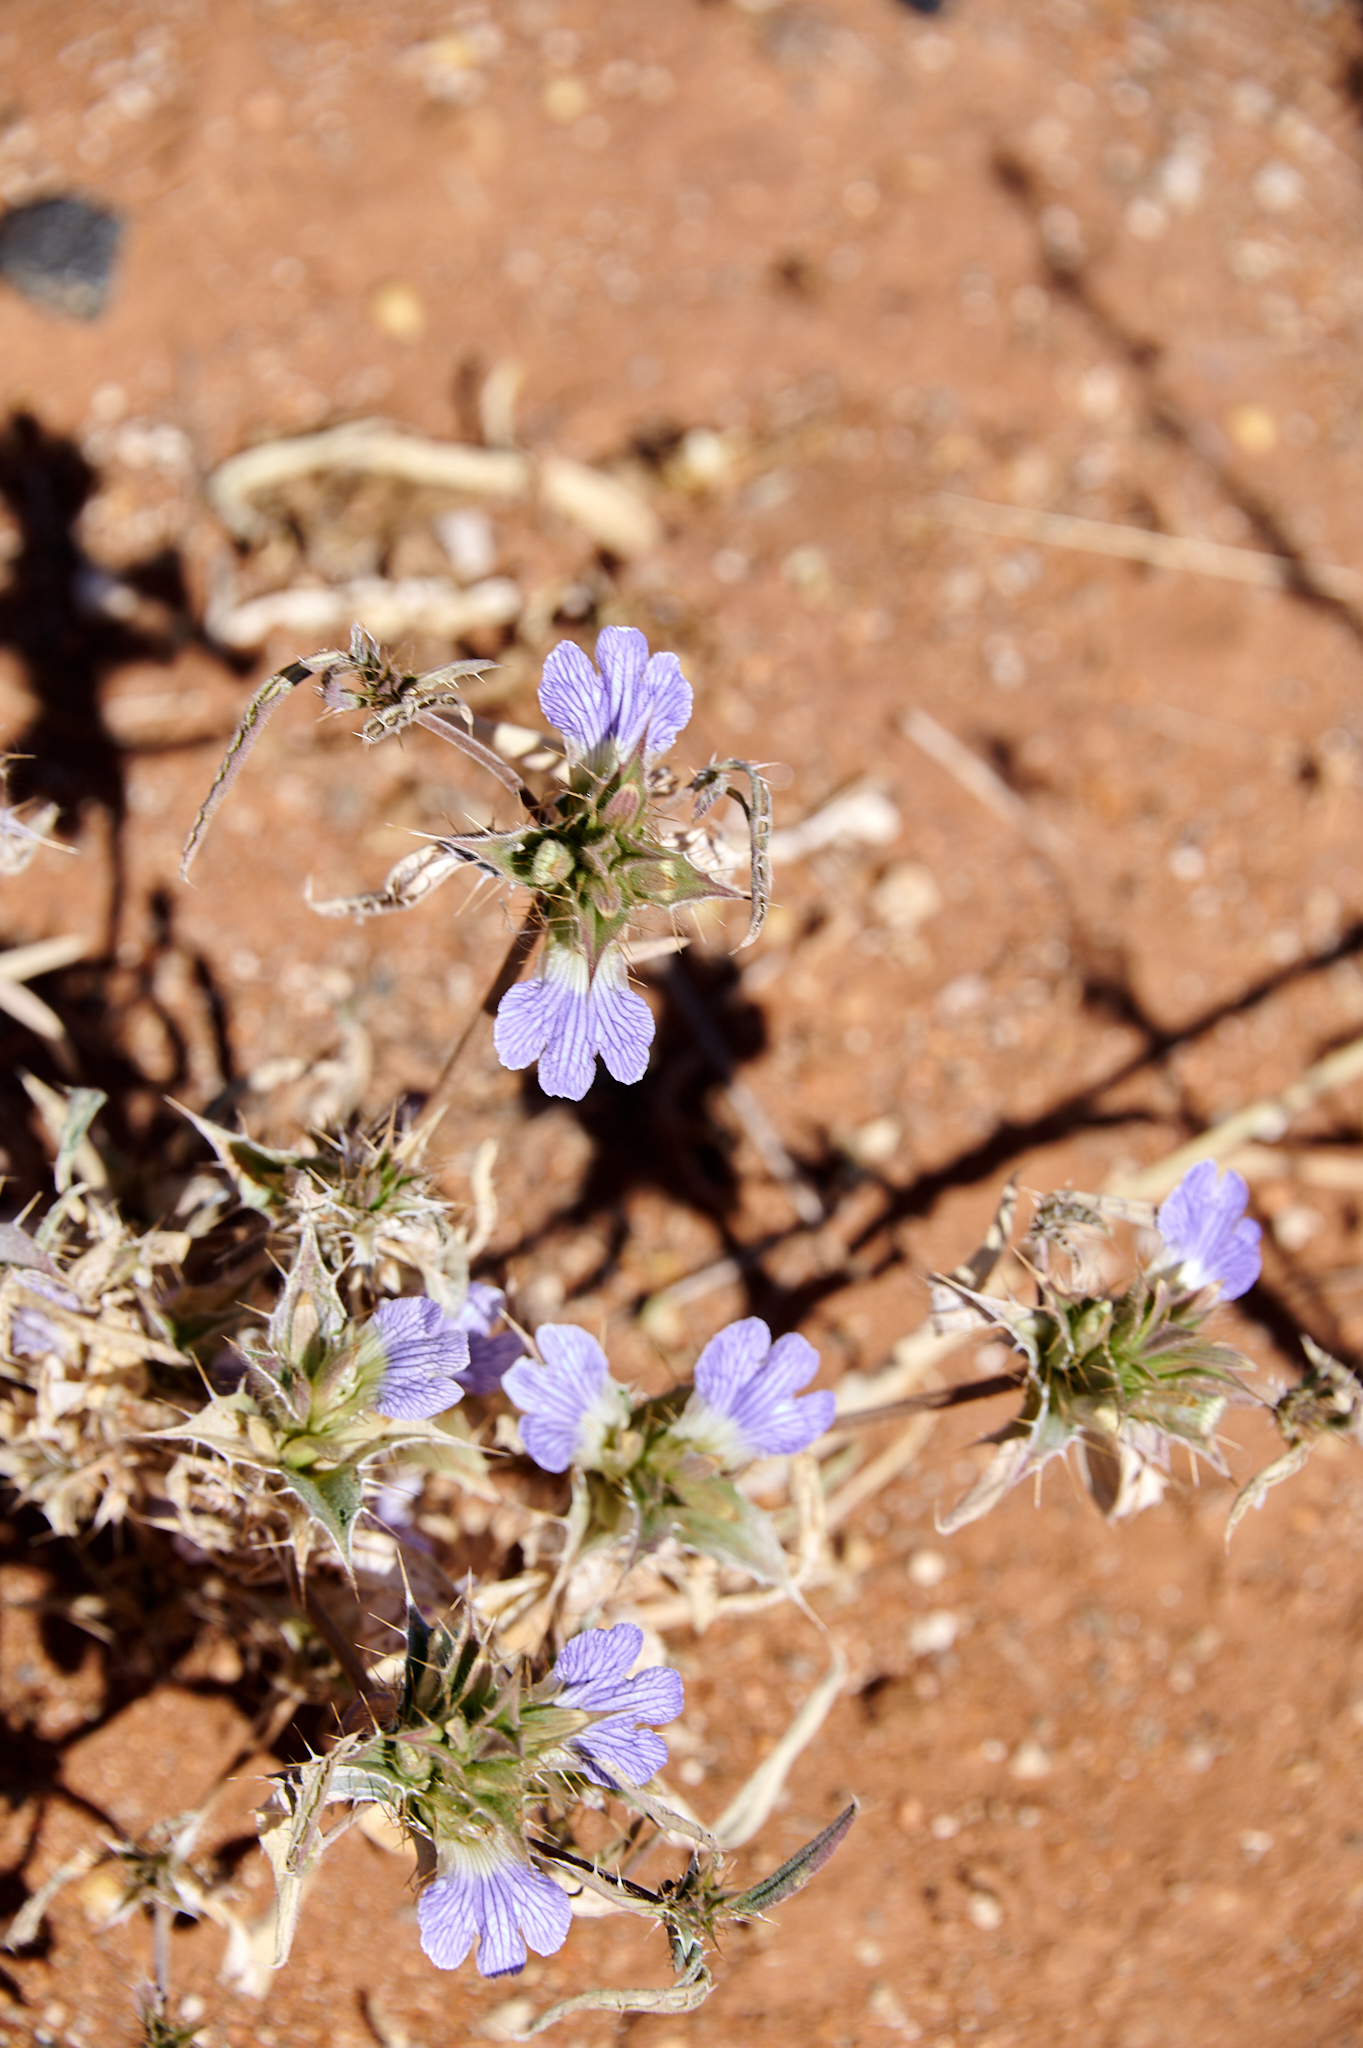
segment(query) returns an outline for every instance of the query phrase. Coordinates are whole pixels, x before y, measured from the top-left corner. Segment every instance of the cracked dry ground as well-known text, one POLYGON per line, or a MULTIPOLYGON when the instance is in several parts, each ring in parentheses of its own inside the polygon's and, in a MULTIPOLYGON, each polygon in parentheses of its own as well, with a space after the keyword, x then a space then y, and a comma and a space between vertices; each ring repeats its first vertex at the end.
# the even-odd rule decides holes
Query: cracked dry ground
MULTIPOLYGON (((525 0, 494 6, 9 2, 0 14, 0 192, 11 202, 71 187, 121 209, 127 234, 110 310, 87 327, 3 297, 0 740, 63 805, 82 858, 46 857, 4 896, 7 941, 87 933, 91 960, 46 980, 126 1148, 173 1147, 166 1094, 202 1107, 229 1084, 257 1130, 299 1108, 282 1065, 337 1049, 369 1106, 430 1085, 507 942, 500 900, 357 928, 312 919, 300 894, 373 887, 418 831, 488 812, 486 791, 424 733, 369 755, 299 698, 271 726, 187 892, 173 880, 179 843, 250 683, 302 648, 284 639, 232 666, 194 629, 216 589, 441 571, 431 495, 375 484, 299 488, 264 546, 236 557, 197 482, 249 441, 370 413, 435 438, 475 438, 509 375, 521 445, 614 468, 654 506, 662 538, 626 563, 518 504, 491 507, 497 567, 527 594, 520 624, 464 648, 499 659, 479 706, 524 721, 551 640, 616 619, 679 651, 698 695, 689 755, 746 753, 789 765, 778 823, 868 785, 880 829, 778 865, 776 912, 753 954, 712 920, 679 970, 650 970, 660 1038, 649 1081, 565 1107, 479 1056, 443 1133, 454 1194, 486 1137, 498 1139, 501 1218, 487 1267, 530 1320, 558 1314, 607 1331, 620 1372, 684 1371, 710 1331, 748 1309, 819 1344, 829 1378, 875 1365, 926 1309, 925 1273, 971 1247, 1005 1179, 1096 1188, 1269 1091, 1363 1028, 1360 611, 1329 570, 1363 554, 1359 25, 1345 6, 968 2, 928 19, 886 0, 760 6, 525 0), (1051 546, 1044 526, 980 534, 941 495, 1182 536, 1289 560, 1285 589, 1051 546), (765 1165, 690 1020, 697 999, 824 1210, 807 1224, 765 1165), (989 810, 907 734, 918 709, 974 751, 1018 801, 989 810), (658 1294, 728 1256, 716 1285, 658 1294)), ((958 1415, 839 1535, 837 1574, 814 1601, 852 1680, 746 1868, 776 1861, 856 1793, 863 1817, 835 1869, 778 1917, 731 1938, 712 2001, 690 2020, 570 2020, 567 2044, 873 2043, 1336 2048, 1363 2040, 1359 1460, 1322 1457, 1222 1549, 1226 1484, 1185 1487, 1133 1526, 1107 1529, 1061 1478, 944 1544, 933 1505, 975 1472, 974 1422, 958 1415)), ((98 1642, 53 1618, 85 1570, 10 1525, 2 1557, 5 1910, 110 1822, 133 1831, 203 1795, 254 1709, 221 1640, 98 1642)), ((258 2003, 221 1984, 218 1930, 176 1930, 174 1972, 217 2048, 444 2048, 589 1984, 663 1981, 662 1947, 622 1920, 589 1922, 513 1987, 436 1974, 420 1956, 405 1863, 357 1832, 323 1866, 290 1968, 258 2003)), ((1289 1373, 1294 1324, 1349 1358, 1363 1348, 1357 1084, 1308 1111, 1253 1182, 1269 1250, 1263 1284, 1223 1324, 1270 1375, 1289 1373)), ((671 1635, 689 1702, 675 1750, 698 1809, 718 1813, 825 1666, 825 1639, 787 1611, 671 1635)), ((99 1902, 72 1888, 52 1906, 49 1937, 0 1972, 0 2040, 121 2045, 150 1946, 144 1925, 93 1932, 99 1902)), ((42 1158, 21 1098, 6 1080, 7 1197, 36 1187, 42 1158)), ((215 1840, 239 1845, 269 1757, 254 1758, 214 1817, 215 1840)), ((264 1903, 262 1860, 241 1852, 242 1897, 264 1903)), ((42 1060, 8 1024, 3 1068, 42 1060)))

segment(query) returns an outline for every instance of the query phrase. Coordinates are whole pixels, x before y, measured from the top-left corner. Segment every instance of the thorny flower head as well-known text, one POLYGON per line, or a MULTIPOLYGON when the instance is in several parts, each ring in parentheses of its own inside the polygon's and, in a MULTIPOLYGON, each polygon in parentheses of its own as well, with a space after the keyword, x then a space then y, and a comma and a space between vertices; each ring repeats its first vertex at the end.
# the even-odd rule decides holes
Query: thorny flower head
POLYGON ((598 637, 595 666, 576 644, 562 641, 547 657, 540 690, 541 708, 562 734, 563 756, 550 743, 522 759, 525 774, 560 770, 542 796, 475 734, 478 722, 457 694, 460 675, 479 665, 465 662, 418 677, 399 670, 358 627, 348 653, 333 649, 290 665, 264 684, 247 711, 187 841, 181 872, 185 876, 210 822, 272 707, 304 681, 317 676, 328 710, 363 708, 370 713, 361 736, 371 742, 419 722, 464 752, 495 776, 531 816, 515 828, 439 837, 395 865, 381 891, 312 904, 320 914, 367 916, 413 907, 456 872, 467 870, 533 890, 546 947, 534 982, 508 990, 499 1007, 495 1045, 504 1064, 516 1069, 538 1063, 545 1091, 578 1100, 588 1091, 599 1055, 616 1078, 631 1083, 643 1075, 654 1030, 646 1004, 628 988, 624 947, 631 922, 648 910, 666 912, 707 899, 740 896, 721 876, 733 861, 699 823, 721 794, 732 794, 748 815, 751 839, 750 941, 759 931, 769 895, 770 798, 767 786, 752 763, 713 762, 694 777, 691 823, 661 814, 657 804, 678 786, 659 760, 689 720, 693 696, 674 653, 650 654, 644 635, 632 627, 605 627, 598 637), (730 769, 747 777, 748 797, 730 789, 730 769))
POLYGON ((597 668, 574 643, 563 641, 548 654, 540 690, 541 709, 564 737, 569 775, 567 791, 546 801, 537 824, 483 846, 484 856, 511 879, 537 890, 548 935, 538 977, 507 992, 499 1008, 494 1042, 503 1065, 515 1069, 539 1062, 540 1085, 549 1093, 580 1100, 590 1086, 598 1054, 616 1080, 629 1084, 643 1077, 653 1036, 652 1016, 642 998, 630 991, 620 943, 632 918, 648 906, 665 909, 734 891, 700 868, 658 829, 650 801, 667 783, 653 765, 689 721, 693 696, 674 653, 649 654, 645 636, 635 628, 605 627, 597 638, 597 668))
MULTIPOLYGON (((1235 1174, 1217 1184, 1215 1165, 1205 1161, 1191 1170, 1158 1211, 1159 1249, 1148 1270, 1137 1270, 1123 1293, 1084 1291, 1097 1277, 1090 1259, 1072 1259, 1068 1284, 1038 1265, 1036 1305, 985 1293, 962 1278, 979 1260, 936 1282, 933 1294, 1007 1335, 1019 1356, 1023 1411, 990 1439, 1000 1447, 973 1488, 940 1522, 947 1533, 987 1512, 1008 1489, 1076 1448, 1092 1498, 1109 1519, 1131 1514, 1160 1500, 1171 1469, 1171 1447, 1177 1442, 1221 1471, 1225 1469, 1214 1432, 1228 1400, 1239 1390, 1243 1358, 1202 1336, 1202 1323, 1219 1298, 1233 1298, 1251 1285, 1258 1271, 1258 1227, 1243 1220, 1246 1186, 1235 1174)), ((1074 1227, 1103 1228, 1106 1213, 1135 1211, 1102 1198, 1071 1196, 1041 1205, 1028 1246, 1040 1235, 1069 1249, 1074 1227)))
POLYGON ((546 1471, 574 1473, 574 1488, 584 1514, 582 1543, 622 1541, 628 1554, 670 1542, 740 1568, 767 1583, 785 1582, 787 1563, 769 1519, 727 1475, 759 1456, 802 1452, 832 1424, 835 1402, 830 1391, 795 1398, 819 1366, 818 1353, 793 1333, 773 1345, 767 1325, 750 1318, 722 1330, 703 1351, 688 1400, 684 1388, 641 1401, 612 1378, 604 1352, 588 1333, 572 1326, 544 1325, 535 1335, 543 1363, 522 1360, 504 1376, 504 1389, 523 1411, 520 1428, 528 1454, 546 1471))

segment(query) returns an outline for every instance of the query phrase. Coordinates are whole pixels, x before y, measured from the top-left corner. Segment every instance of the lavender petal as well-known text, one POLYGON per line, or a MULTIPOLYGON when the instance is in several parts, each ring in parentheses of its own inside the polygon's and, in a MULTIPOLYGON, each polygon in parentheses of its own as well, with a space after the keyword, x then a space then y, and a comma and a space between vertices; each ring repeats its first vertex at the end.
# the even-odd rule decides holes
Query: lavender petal
POLYGON ((1159 1209, 1156 1228, 1181 1267, 1186 1282, 1195 1287, 1217 1285, 1224 1300, 1237 1299, 1253 1285, 1260 1271, 1259 1225, 1244 1215, 1249 1190, 1242 1176, 1230 1169, 1220 1176, 1214 1160, 1202 1160, 1193 1165, 1159 1209))
POLYGON ((666 752, 689 722, 693 706, 693 694, 674 653, 664 652, 654 655, 647 664, 640 692, 651 703, 647 724, 646 755, 651 758, 666 752))
POLYGON ((487 1283, 472 1281, 468 1284, 465 1300, 451 1318, 455 1327, 470 1334, 490 1335, 493 1324, 503 1312, 505 1298, 504 1291, 487 1283))
POLYGON ((527 1959, 526 1945, 518 1924, 518 1899, 508 1871, 496 1873, 483 1880, 480 1902, 480 1934, 477 1963, 480 1974, 488 1978, 519 1973, 527 1959))
POLYGON ((607 626, 599 632, 596 648, 596 661, 605 683, 611 708, 610 733, 619 755, 624 756, 631 752, 647 726, 650 706, 641 689, 649 658, 647 638, 638 628, 607 626))
POLYGON ((538 695, 542 712, 569 743, 582 753, 589 753, 612 735, 612 708, 609 687, 577 644, 566 640, 556 644, 546 659, 538 695))
POLYGON ((810 1446, 831 1427, 836 1415, 836 1399, 831 1391, 823 1390, 753 1415, 751 1422, 737 1416, 752 1453, 767 1456, 794 1455, 810 1446))
POLYGON ((459 1967, 467 1957, 478 1929, 477 1909, 481 1880, 471 1873, 455 1871, 432 1882, 417 1901, 417 1914, 422 1948, 429 1959, 439 1968, 452 1969, 459 1967))
POLYGON ((643 1631, 637 1624, 621 1623, 607 1629, 585 1629, 566 1643, 556 1658, 554 1670, 562 1685, 573 1689, 573 1704, 591 1708, 599 1704, 596 1693, 604 1685, 612 1694, 643 1647, 643 1631))
POLYGON ((610 1374, 604 1351, 588 1333, 573 1326, 542 1325, 535 1336, 546 1364, 538 1366, 525 1359, 507 1371, 501 1384, 524 1413, 520 1432, 530 1455, 545 1471, 562 1472, 569 1467, 580 1445, 584 1421, 610 1374))
POLYGON ((612 1780, 641 1786, 664 1768, 669 1758, 665 1741, 650 1729, 638 1726, 629 1714, 621 1714, 594 1724, 574 1738, 573 1747, 597 1768, 590 1773, 599 1782, 612 1780))
POLYGON ((494 1027, 494 1046, 500 1063, 509 1070, 515 1071, 531 1065, 540 1057, 547 1040, 549 1027, 546 1018, 546 988, 543 979, 538 978, 512 986, 500 1000, 494 1027))
POLYGON ((469 1335, 469 1366, 458 1377, 466 1393, 485 1398, 503 1384, 506 1373, 514 1364, 525 1356, 525 1343, 514 1331, 503 1331, 486 1337, 475 1333, 469 1335))
POLYGON ((383 1372, 373 1395, 373 1406, 381 1413, 399 1420, 426 1419, 446 1411, 463 1396, 456 1376, 469 1368, 469 1339, 436 1303, 425 1297, 404 1297, 380 1303, 370 1325, 378 1338, 383 1357, 383 1372))
POLYGON ((551 948, 546 957, 543 985, 545 992, 546 1043, 540 1055, 539 1080, 544 1093, 576 1101, 584 1098, 595 1075, 595 1047, 586 958, 561 948, 551 948))
POLYGON ((594 1042, 614 1080, 629 1085, 641 1079, 646 1071, 654 1033, 654 1020, 645 999, 626 985, 624 964, 612 949, 600 961, 590 994, 594 1042))
POLYGON ((736 1321, 717 1333, 702 1350, 695 1369, 694 1380, 697 1391, 712 1408, 723 1415, 731 1415, 744 1387, 761 1366, 771 1347, 770 1329, 762 1320, 754 1317, 736 1321))

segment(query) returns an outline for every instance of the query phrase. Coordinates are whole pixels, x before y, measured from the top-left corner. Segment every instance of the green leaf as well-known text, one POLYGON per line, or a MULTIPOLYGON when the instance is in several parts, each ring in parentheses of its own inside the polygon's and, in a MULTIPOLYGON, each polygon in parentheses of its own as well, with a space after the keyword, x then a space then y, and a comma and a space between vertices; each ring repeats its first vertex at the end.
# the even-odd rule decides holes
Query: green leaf
POLYGON ((356 1471, 351 1466, 340 1466, 324 1472, 307 1475, 297 1471, 280 1469, 286 1485, 307 1511, 312 1520, 321 1526, 330 1537, 347 1568, 351 1568, 351 1533, 363 1506, 362 1484, 356 1471))
POLYGON ((716 1477, 696 1480, 680 1477, 673 1479, 673 1489, 683 1505, 669 1516, 673 1532, 683 1544, 724 1564, 735 1565, 765 1584, 786 1585, 789 1580, 789 1565, 769 1516, 729 1481, 716 1477))
POLYGON ((832 1823, 771 1874, 744 1892, 725 1899, 723 1907, 724 1917, 732 1919, 758 1915, 802 1890, 831 1858, 850 1830, 859 1810, 859 1803, 854 1799, 832 1823))

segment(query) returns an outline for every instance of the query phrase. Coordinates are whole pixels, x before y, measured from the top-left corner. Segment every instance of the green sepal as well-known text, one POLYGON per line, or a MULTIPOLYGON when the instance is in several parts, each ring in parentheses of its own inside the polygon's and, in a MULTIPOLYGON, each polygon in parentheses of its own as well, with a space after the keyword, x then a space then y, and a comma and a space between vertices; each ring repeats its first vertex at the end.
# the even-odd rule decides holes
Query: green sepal
POLYGON ((268 1322, 269 1345, 276 1358, 287 1361, 311 1381, 322 1371, 347 1332, 348 1320, 331 1274, 322 1256, 310 1221, 303 1226, 295 1256, 285 1278, 285 1286, 268 1322))

